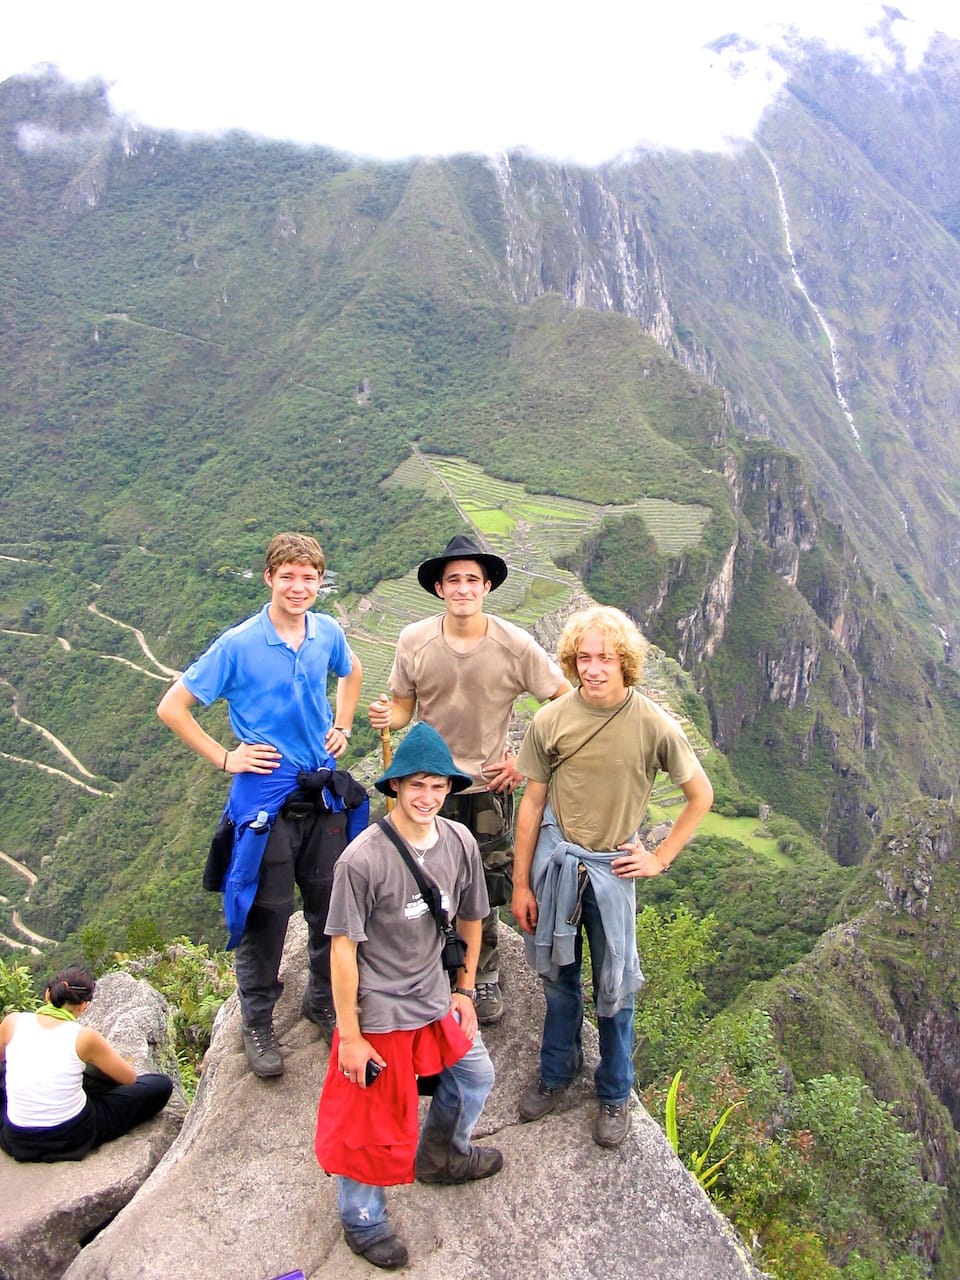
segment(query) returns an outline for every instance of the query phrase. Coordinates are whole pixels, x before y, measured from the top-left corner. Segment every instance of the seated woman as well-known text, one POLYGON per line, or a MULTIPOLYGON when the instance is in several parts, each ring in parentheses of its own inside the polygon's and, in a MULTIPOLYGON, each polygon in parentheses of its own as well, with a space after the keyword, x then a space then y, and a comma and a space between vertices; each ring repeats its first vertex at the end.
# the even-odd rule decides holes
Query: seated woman
POLYGON ((5 1078, 0 1085, 0 1147, 19 1161, 49 1162, 82 1159, 91 1149, 121 1136, 165 1107, 172 1090, 172 1079, 160 1073, 138 1075, 99 1032, 76 1021, 92 1000, 96 981, 88 971, 75 965, 58 972, 45 991, 45 1004, 35 1012, 9 1013, 0 1024, 0 1060, 5 1066, 5 1078))

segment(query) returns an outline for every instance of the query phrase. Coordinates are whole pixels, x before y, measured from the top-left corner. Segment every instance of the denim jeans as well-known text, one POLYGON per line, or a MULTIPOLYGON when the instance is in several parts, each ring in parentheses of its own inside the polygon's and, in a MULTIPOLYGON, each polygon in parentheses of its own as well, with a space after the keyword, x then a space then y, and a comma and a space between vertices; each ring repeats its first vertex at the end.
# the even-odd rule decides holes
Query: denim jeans
MULTIPOLYGON (((428 1124, 431 1117, 445 1117, 449 1122, 445 1127, 452 1129, 452 1146, 459 1151, 466 1154, 471 1148, 470 1138, 494 1082, 494 1071, 492 1063, 478 1030, 471 1048, 463 1058, 440 1073, 428 1115, 428 1124)), ((358 1242, 364 1245, 376 1243, 392 1234, 387 1218, 385 1188, 364 1183, 341 1175, 338 1179, 338 1208, 343 1225, 358 1242)))
MULTIPOLYGON (((570 1083, 583 1064, 582 1031, 584 1004, 581 974, 584 930, 589 944, 593 974, 599 974, 606 950, 606 941, 593 889, 588 884, 583 894, 581 924, 577 936, 574 962, 560 967, 555 981, 542 975, 546 1006, 541 1052, 540 1076, 545 1086, 561 1087, 570 1083)), ((618 1103, 626 1100, 631 1092, 634 1076, 632 1061, 634 1001, 633 997, 612 1017, 597 1018, 601 1060, 594 1077, 597 1095, 603 1103, 618 1103)))

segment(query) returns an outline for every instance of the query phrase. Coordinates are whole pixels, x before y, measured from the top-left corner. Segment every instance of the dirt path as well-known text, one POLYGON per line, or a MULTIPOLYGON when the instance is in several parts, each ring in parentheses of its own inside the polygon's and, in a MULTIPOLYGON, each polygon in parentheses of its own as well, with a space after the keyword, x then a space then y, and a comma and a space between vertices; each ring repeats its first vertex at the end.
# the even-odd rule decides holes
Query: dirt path
POLYGON ((161 673, 149 670, 121 656, 101 653, 95 656, 108 660, 117 662, 149 677, 164 683, 168 683, 169 677, 161 673))
POLYGON ((15 928, 32 943, 39 944, 55 945, 57 940, 48 938, 35 932, 23 924, 16 909, 11 912, 11 921, 15 928))
POLYGON ((56 748, 73 767, 76 771, 86 778, 92 779, 97 776, 87 769, 60 739, 43 726, 26 718, 18 710, 18 696, 12 685, 0 676, 0 685, 7 687, 13 692, 12 708, 15 719, 19 722, 35 730, 56 748))
POLYGON ((3 851, 0 851, 0 859, 6 863, 15 871, 21 875, 27 880, 31 887, 37 883, 37 876, 24 864, 3 851))
POLYGON ((38 947, 13 939, 0 932, 0 942, 12 949, 19 950, 27 950, 32 954, 38 956, 42 954, 38 947))
MULTIPOLYGON (((23 923, 17 909, 11 911, 11 924, 32 944, 56 945, 56 940, 48 938, 35 932, 23 923)), ((0 851, 0 859, 25 878, 30 886, 24 898, 24 905, 28 901, 30 891, 37 882, 37 876, 24 864, 7 853, 0 851)), ((42 954, 35 945, 28 945, 8 938, 4 935, 0 935, 0 939, 9 945, 21 949, 28 949, 34 954, 42 954)), ((7 904, 10 900, 4 897, 3 902, 7 904)))
MULTIPOLYGON (((47 639, 48 637, 42 633, 38 632, 30 632, 8 628, 0 628, 0 634, 4 634, 29 638, 38 638, 47 639)), ((67 652, 71 651, 71 645, 64 637, 56 636, 54 638, 61 646, 67 652)))
POLYGON ((0 758, 19 764, 29 766, 51 775, 59 777, 94 796, 114 796, 114 792, 96 788, 66 772, 60 769, 46 765, 37 761, 5 752, 0 752, 0 758))
POLYGON ((94 602, 90 602, 88 606, 89 611, 101 618, 115 625, 133 633, 145 656, 164 676, 175 679, 179 677, 181 672, 166 666, 157 659, 149 647, 141 630, 131 625, 112 617, 98 608, 94 602))

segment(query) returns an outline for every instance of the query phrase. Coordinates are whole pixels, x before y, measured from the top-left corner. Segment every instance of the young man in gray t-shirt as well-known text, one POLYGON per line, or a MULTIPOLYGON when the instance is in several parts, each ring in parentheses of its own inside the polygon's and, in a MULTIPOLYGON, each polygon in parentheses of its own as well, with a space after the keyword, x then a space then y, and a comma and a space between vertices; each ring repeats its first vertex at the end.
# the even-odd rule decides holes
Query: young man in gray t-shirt
POLYGON ((444 740, 426 723, 411 728, 376 787, 397 801, 388 818, 366 830, 347 847, 337 864, 325 931, 331 936, 331 970, 337 1025, 319 1109, 315 1150, 321 1167, 338 1177, 338 1202, 346 1243, 373 1265, 390 1268, 406 1265, 408 1252, 388 1222, 384 1186, 418 1180, 428 1183, 458 1184, 489 1177, 503 1166, 499 1150, 474 1146, 470 1138, 494 1081, 493 1067, 478 1030, 474 984, 481 930, 488 903, 478 845, 467 829, 438 815, 449 793, 468 787, 471 777, 458 771, 444 740), (441 962, 442 915, 455 918, 467 952, 451 994, 450 975, 441 962), (417 1076, 436 1076, 436 1087, 422 1132, 417 1142, 417 1076), (401 848, 424 882, 422 889, 401 848), (433 906, 425 895, 435 889, 433 906))

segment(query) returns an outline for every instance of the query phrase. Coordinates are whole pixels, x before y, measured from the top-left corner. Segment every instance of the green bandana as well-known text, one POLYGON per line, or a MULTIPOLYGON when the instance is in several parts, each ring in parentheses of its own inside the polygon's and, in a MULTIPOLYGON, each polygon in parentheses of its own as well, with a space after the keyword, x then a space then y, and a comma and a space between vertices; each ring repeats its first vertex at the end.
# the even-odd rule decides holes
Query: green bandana
POLYGON ((77 1021, 76 1016, 68 1010, 64 1008, 59 1008, 47 1002, 34 1011, 39 1014, 66 1021, 77 1021))

